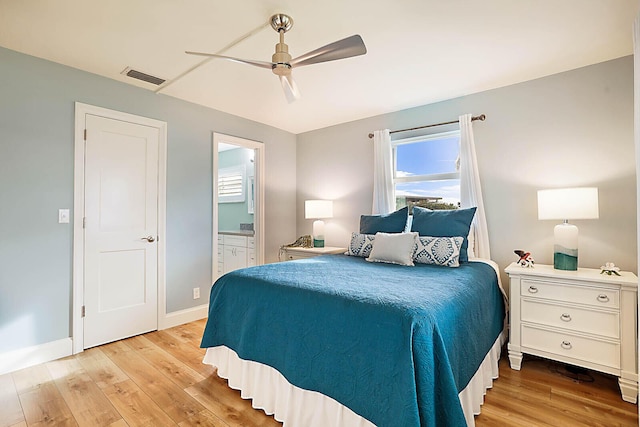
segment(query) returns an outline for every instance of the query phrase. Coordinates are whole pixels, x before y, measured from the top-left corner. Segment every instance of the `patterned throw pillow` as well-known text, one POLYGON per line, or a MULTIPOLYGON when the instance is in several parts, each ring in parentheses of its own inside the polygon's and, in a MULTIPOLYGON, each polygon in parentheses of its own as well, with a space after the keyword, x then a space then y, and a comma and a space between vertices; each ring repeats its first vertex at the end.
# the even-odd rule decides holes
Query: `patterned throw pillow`
POLYGON ((365 257, 369 257, 373 246, 373 242, 375 239, 375 235, 364 234, 353 232, 351 238, 350 244, 348 250, 347 255, 352 256, 365 257))
POLYGON ((462 237, 440 237, 420 236, 417 240, 414 255, 414 259, 415 263, 432 264, 458 268, 460 252, 464 238, 462 237))

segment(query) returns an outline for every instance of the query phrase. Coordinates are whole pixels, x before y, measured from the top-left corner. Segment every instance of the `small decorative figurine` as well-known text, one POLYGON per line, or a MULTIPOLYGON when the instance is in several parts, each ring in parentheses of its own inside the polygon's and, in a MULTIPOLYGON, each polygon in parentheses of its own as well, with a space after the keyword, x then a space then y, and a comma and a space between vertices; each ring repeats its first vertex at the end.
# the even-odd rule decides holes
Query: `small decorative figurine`
POLYGON ((514 253, 520 257, 518 261, 517 262, 521 267, 526 268, 533 268, 535 263, 535 262, 530 252, 526 252, 522 250, 514 250, 514 253))
POLYGON ((614 274, 618 276, 620 276, 619 272, 621 268, 614 266, 616 265, 612 262, 606 262, 604 266, 601 266, 601 273, 599 274, 605 274, 610 275, 614 274))

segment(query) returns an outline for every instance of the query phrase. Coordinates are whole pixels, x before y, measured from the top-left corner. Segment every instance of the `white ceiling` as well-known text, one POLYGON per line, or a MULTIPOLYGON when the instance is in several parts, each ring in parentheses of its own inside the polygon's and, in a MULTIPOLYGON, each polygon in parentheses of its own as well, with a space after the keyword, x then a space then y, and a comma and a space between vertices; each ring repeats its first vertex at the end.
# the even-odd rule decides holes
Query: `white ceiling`
POLYGON ((367 55, 295 69, 294 74, 303 98, 288 105, 277 78, 268 70, 220 60, 209 61, 159 92, 296 133, 425 104, 524 81, 632 54, 632 22, 640 6, 637 0, 236 0, 0 0, 0 46, 152 90, 157 87, 120 75, 127 66, 171 81, 202 61, 202 57, 186 55, 184 50, 216 52, 262 25, 260 30, 224 53, 228 55, 269 62, 279 35, 266 23, 273 13, 288 13, 296 22, 285 38, 293 57, 353 34, 361 34, 368 49, 367 55))

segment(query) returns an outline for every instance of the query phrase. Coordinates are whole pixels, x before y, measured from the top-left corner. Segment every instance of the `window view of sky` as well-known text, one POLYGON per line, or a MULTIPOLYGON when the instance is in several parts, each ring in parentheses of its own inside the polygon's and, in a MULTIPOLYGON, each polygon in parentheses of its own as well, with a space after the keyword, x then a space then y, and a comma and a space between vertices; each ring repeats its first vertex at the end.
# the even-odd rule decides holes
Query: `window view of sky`
MULTIPOLYGON (((459 135, 450 135, 439 139, 423 141, 413 143, 396 145, 396 177, 415 177, 427 175, 456 172, 456 161, 459 151, 459 135)), ((403 182, 396 183, 396 197, 418 197, 433 198, 440 197, 442 202, 457 204, 460 200, 460 192, 459 179, 446 179, 448 180, 403 182)))

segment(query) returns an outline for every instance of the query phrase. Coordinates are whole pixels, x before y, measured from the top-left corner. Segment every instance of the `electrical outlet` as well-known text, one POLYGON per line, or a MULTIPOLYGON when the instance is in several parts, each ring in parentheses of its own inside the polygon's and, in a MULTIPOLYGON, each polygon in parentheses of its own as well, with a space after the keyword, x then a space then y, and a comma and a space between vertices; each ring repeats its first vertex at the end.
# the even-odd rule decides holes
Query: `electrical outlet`
POLYGON ((200 297, 200 288, 198 287, 194 288, 193 289, 193 299, 199 299, 200 297))

